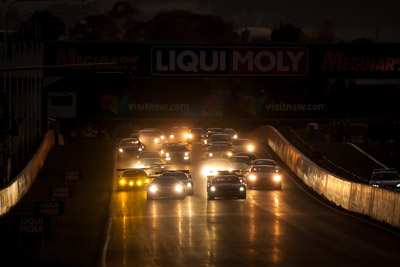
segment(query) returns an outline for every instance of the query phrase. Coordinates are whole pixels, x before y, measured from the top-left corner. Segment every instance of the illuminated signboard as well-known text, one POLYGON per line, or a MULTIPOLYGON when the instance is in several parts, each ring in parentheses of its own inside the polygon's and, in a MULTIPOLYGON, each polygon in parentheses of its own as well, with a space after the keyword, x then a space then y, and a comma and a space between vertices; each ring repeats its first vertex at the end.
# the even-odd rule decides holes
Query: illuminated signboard
POLYGON ((152 75, 198 75, 209 76, 218 75, 227 76, 231 75, 236 76, 306 76, 308 71, 308 52, 307 48, 301 47, 162 47, 152 47, 152 62, 151 71, 152 75))

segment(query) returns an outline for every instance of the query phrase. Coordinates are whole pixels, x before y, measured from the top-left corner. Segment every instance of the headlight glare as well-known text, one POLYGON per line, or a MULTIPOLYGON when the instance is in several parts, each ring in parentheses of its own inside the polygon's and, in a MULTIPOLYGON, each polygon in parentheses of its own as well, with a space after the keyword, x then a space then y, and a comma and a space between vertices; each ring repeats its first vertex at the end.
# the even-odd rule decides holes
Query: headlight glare
POLYGON ((248 147, 248 151, 252 152, 254 150, 254 146, 253 145, 249 145, 248 147))
POLYGON ((176 185, 175 190, 178 192, 182 192, 183 190, 183 189, 182 185, 176 185))
POLYGON ((251 175, 250 174, 249 179, 254 181, 255 179, 256 181, 256 176, 255 175, 251 175))
POLYGON ((275 175, 273 179, 275 180, 273 181, 280 181, 281 180, 281 176, 279 175, 275 175))
POLYGON ((214 192, 216 189, 213 185, 210 189, 210 190, 214 192))
POLYGON ((154 193, 155 192, 157 191, 157 187, 154 185, 153 185, 150 187, 150 191, 154 193))
POLYGON ((245 190, 244 187, 240 187, 239 189, 240 191, 244 191, 245 190))
POLYGON ((123 153, 121 152, 125 151, 121 148, 119 148, 119 152, 123 153))

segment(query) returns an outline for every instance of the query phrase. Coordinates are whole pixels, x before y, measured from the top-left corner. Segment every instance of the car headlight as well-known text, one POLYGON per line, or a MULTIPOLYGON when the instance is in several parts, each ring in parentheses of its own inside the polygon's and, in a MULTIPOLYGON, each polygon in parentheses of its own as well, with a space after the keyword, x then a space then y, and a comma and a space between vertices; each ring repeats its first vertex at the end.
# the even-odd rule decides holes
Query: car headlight
POLYGON ((142 151, 142 148, 139 148, 138 151, 142 151))
POLYGON ((240 187, 239 189, 240 191, 244 191, 245 190, 244 187, 240 187))
POLYGON ((238 137, 236 134, 232 137, 235 139, 239 138, 238 137))
POLYGON ((254 181, 255 179, 256 181, 256 176, 255 175, 251 175, 250 174, 249 179, 254 181))
POLYGON ((173 139, 174 137, 173 133, 172 135, 171 133, 170 138, 173 139))
POLYGON ((192 187, 192 185, 189 181, 189 183, 187 183, 187 187, 192 187))
POLYGON ((139 186, 143 183, 139 180, 137 183, 139 186))
POLYGON ((252 152, 254 150, 254 146, 253 145, 249 145, 248 147, 248 151, 252 152))
POLYGON ((227 155, 230 157, 233 155, 232 152, 228 152, 227 155))
POLYGON ((209 157, 212 157, 213 155, 213 153, 209 153, 209 157))
POLYGON ((210 170, 209 167, 204 167, 202 170, 203 175, 207 175, 208 174, 210 170))
POLYGON ((120 179, 119 183, 122 185, 125 185, 126 181, 124 179, 120 179))
POLYGON ((170 155, 167 151, 166 156, 167 157, 171 156, 170 155))
POLYGON ((207 144, 207 140, 204 140, 204 144, 207 144))
POLYGON ((183 190, 183 189, 182 185, 177 185, 176 184, 175 189, 177 192, 182 192, 183 190))
POLYGON ((135 168, 144 168, 146 167, 142 164, 137 164, 136 163, 135 168))
POLYGON ((165 136, 163 135, 159 138, 162 140, 166 139, 165 138, 165 136))
POLYGON ((153 193, 157 191, 157 186, 153 185, 150 187, 150 192, 154 192, 153 193))
POLYGON ((163 155, 164 153, 163 149, 162 151, 161 149, 160 154, 163 155))
POLYGON ((191 139, 192 139, 193 135, 192 137, 192 134, 187 134, 186 138, 191 139))
POLYGON ((129 183, 130 186, 133 186, 134 184, 133 180, 132 182, 131 180, 129 183))
POLYGON ((216 188, 213 186, 209 189, 214 192, 215 190, 216 192, 216 188))
POLYGON ((159 141, 158 137, 157 139, 156 137, 154 140, 155 143, 158 143, 159 141))
POLYGON ((150 179, 146 179, 145 182, 148 183, 150 182, 150 179))
POLYGON ((400 186, 400 184, 397 184, 396 187, 399 188, 400 186))
POLYGON ((121 148, 119 148, 119 152, 123 153, 121 152, 125 151, 121 148))
POLYGON ((276 175, 273 177, 274 181, 280 181, 281 180, 281 176, 280 175, 276 175))
POLYGON ((187 156, 185 157, 189 156, 189 152, 185 152, 184 156, 187 156))

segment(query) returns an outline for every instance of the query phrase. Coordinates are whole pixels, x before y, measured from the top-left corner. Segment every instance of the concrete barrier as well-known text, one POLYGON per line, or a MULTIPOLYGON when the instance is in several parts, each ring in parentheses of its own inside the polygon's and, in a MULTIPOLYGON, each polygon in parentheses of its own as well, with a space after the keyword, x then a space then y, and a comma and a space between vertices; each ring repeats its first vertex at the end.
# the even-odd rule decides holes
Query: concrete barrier
POLYGON ((44 164, 47 156, 50 150, 53 146, 55 142, 54 131, 50 130, 46 134, 41 144, 36 152, 29 162, 16 178, 12 181, 10 185, 0 190, 0 216, 5 214, 13 207, 17 204, 22 197, 26 194, 33 183, 44 164))
POLYGON ((261 126, 251 133, 251 138, 260 143, 266 143, 291 170, 308 186, 316 192, 337 205, 347 210, 370 216, 372 218, 378 221, 387 223, 395 227, 400 227, 400 193, 390 190, 372 187, 368 185, 349 181, 325 170, 304 155, 292 145, 272 126, 261 126))

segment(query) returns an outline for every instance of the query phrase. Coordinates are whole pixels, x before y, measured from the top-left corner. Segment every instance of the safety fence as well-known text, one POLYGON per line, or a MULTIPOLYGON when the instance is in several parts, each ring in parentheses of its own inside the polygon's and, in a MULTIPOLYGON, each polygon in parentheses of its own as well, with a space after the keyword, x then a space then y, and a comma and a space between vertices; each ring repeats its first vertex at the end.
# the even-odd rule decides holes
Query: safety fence
POLYGON ((344 209, 366 215, 378 221, 387 223, 395 227, 400 227, 400 193, 382 188, 377 188, 364 184, 349 181, 327 171, 316 164, 311 160, 305 156, 292 145, 272 126, 265 125, 257 128, 252 134, 252 138, 261 143, 266 143, 293 172, 308 186, 316 192, 344 209))
POLYGON ((22 197, 26 194, 33 183, 39 172, 43 166, 47 157, 48 153, 55 143, 54 130, 49 130, 46 134, 40 146, 34 155, 26 166, 9 185, 5 188, 1 189, 0 194, 0 216, 5 214, 13 207, 17 204, 22 197))

